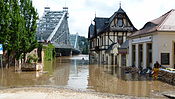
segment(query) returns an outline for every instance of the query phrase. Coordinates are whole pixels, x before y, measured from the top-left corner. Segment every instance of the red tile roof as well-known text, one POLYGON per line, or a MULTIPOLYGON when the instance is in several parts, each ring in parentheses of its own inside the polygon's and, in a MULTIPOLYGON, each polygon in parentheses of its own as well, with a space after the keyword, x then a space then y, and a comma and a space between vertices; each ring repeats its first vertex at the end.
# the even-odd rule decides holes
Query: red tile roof
POLYGON ((157 31, 175 31, 175 10, 173 9, 171 10, 158 18, 153 20, 146 23, 143 28, 138 31, 137 31, 131 35, 130 36, 130 37, 134 37, 135 36, 147 34, 157 31))

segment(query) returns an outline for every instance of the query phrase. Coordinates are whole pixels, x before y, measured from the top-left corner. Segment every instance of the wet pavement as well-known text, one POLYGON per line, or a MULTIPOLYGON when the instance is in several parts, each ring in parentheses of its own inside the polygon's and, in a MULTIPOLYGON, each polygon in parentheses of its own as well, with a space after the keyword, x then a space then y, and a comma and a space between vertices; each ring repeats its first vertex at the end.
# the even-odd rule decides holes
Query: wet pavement
POLYGON ((78 55, 80 56, 66 57, 61 57, 57 58, 53 61, 48 62, 50 61, 45 62, 44 72, 15 72, 13 67, 12 67, 8 69, 2 68, 4 69, 0 69, 0 89, 7 88, 21 87, 40 86, 49 87, 64 88, 83 91, 104 93, 122 95, 132 96, 143 97, 160 98, 164 98, 161 94, 170 91, 175 91, 175 87, 166 83, 160 81, 154 80, 153 80, 149 77, 142 76, 135 74, 137 75, 132 75, 128 73, 124 73, 121 68, 117 68, 116 66, 104 65, 89 65, 88 62, 88 56, 86 55, 78 55))

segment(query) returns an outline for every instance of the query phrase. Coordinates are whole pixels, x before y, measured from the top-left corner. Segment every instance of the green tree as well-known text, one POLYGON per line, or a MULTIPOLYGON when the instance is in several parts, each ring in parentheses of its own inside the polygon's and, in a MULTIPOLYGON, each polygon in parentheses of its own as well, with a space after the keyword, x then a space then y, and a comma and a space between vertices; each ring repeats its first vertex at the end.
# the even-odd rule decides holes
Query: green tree
POLYGON ((38 44, 36 40, 36 34, 35 36, 37 26, 36 22, 38 18, 37 12, 36 11, 32 4, 32 1, 30 0, 20 0, 20 7, 22 16, 24 16, 25 24, 25 30, 23 34, 22 39, 21 45, 23 48, 22 53, 23 51, 24 57, 24 61, 25 59, 26 53, 30 52, 35 48, 36 48, 38 44))
POLYGON ((24 20, 23 16, 20 15, 20 9, 18 4, 18 0, 11 0, 10 4, 11 6, 11 10, 12 8, 10 15, 12 19, 11 18, 11 23, 10 28, 11 32, 9 33, 10 37, 10 39, 9 43, 11 46, 12 47, 8 49, 9 53, 13 55, 12 56, 18 60, 21 54, 22 54, 20 50, 21 50, 22 46, 20 46, 21 41, 24 31, 25 28, 24 27, 25 23, 24 25, 24 20))
POLYGON ((81 46, 80 49, 80 50, 82 53, 83 54, 88 54, 88 42, 87 38, 83 37, 84 36, 79 36, 78 41, 79 46, 81 46))
POLYGON ((0 19, 0 36, 1 34, 0 39, 0 43, 3 44, 5 49, 8 49, 12 46, 9 45, 10 37, 9 32, 10 34, 10 29, 9 29, 11 21, 10 12, 10 7, 9 0, 0 0, 0 14, 1 12, 0 19))
POLYGON ((45 57, 44 55, 45 60, 49 61, 53 59, 54 55, 53 57, 54 49, 55 49, 54 45, 50 44, 46 45, 48 46, 44 46, 45 51, 44 49, 45 53, 45 57))
POLYGON ((38 44, 35 38, 36 38, 35 35, 37 26, 36 22, 38 18, 37 12, 36 11, 32 4, 32 1, 30 0, 0 0, 0 14, 1 12, 0 21, 0 43, 4 45, 4 48, 7 52, 8 59, 11 56, 18 60, 19 60, 21 55, 23 54, 26 55, 26 53, 30 52, 35 48, 36 48, 38 44))

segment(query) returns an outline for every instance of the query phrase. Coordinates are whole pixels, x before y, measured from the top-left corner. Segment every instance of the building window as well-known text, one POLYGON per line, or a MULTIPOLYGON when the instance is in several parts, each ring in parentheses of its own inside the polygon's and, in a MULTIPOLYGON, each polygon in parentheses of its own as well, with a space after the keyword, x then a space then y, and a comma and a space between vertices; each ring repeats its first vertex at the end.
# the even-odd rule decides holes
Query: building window
POLYGON ((111 54, 111 65, 114 65, 114 54, 111 54))
POLYGON ((152 45, 153 44, 149 43, 147 45, 147 66, 150 67, 151 67, 152 61, 152 45))
POLYGON ((117 59, 117 54, 115 57, 115 65, 117 65, 118 64, 117 59))
POLYGON ((170 53, 161 53, 161 65, 169 65, 170 61, 169 63, 170 59, 169 56, 170 58, 170 53))
POLYGON ((117 26, 122 27, 123 25, 123 19, 119 18, 117 21, 117 26))
POLYGON ((121 45, 123 42, 123 36, 119 36, 117 37, 118 39, 118 43, 121 45))
POLYGON ((102 56, 102 62, 104 65, 105 61, 104 63, 105 58, 104 60, 104 53, 102 56))
POLYGON ((108 56, 106 56, 106 64, 108 64, 108 56))

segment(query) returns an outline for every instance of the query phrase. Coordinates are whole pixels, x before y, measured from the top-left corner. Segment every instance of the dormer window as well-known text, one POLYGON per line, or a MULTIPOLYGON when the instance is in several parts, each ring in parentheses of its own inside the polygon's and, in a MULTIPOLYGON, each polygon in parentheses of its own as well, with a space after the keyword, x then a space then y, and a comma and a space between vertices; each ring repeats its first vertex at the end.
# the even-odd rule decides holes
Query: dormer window
POLYGON ((122 27, 123 25, 123 19, 119 18, 117 21, 117 26, 122 27))

